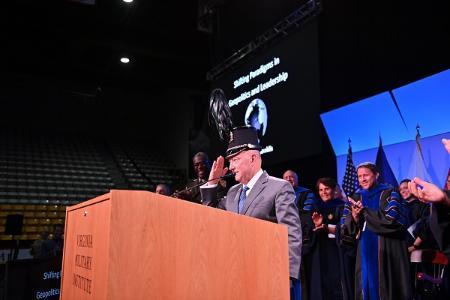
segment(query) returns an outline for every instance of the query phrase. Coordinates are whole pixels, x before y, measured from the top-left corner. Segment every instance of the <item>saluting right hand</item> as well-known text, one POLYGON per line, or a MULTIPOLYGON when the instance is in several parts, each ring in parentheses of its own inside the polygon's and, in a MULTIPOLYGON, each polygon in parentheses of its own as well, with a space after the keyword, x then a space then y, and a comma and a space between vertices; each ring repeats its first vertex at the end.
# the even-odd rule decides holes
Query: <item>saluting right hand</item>
POLYGON ((228 172, 228 168, 224 167, 225 163, 225 161, 224 157, 220 156, 213 162, 213 164, 210 171, 209 180, 210 184, 218 184, 219 180, 219 178, 223 176, 228 172), (216 180, 211 180, 214 179, 216 180))

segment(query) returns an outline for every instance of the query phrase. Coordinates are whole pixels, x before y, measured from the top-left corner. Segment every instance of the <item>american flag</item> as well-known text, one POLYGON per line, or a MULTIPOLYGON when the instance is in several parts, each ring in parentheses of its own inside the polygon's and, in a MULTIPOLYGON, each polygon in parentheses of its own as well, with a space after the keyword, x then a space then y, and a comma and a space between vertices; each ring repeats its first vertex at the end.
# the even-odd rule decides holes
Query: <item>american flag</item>
POLYGON ((345 193, 349 196, 353 194, 359 187, 356 170, 354 164, 353 165, 352 153, 352 149, 350 145, 350 140, 349 142, 349 146, 347 158, 346 167, 345 173, 343 178, 342 187, 345 193))

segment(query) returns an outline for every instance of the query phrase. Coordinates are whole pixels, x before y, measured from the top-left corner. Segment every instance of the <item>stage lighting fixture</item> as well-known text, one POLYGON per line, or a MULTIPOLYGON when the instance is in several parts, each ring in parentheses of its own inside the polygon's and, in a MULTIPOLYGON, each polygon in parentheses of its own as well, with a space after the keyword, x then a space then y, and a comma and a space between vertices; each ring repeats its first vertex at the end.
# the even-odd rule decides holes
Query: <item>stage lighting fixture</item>
POLYGON ((127 57, 121 57, 120 60, 122 63, 126 64, 130 62, 130 59, 127 57))

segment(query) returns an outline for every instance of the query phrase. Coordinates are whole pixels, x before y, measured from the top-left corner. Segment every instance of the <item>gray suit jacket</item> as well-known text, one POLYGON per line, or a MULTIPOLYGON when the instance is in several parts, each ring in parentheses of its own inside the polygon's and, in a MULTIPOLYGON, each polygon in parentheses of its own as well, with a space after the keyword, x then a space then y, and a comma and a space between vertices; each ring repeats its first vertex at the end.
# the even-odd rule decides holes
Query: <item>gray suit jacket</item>
MULTIPOLYGON (((301 258, 301 246, 302 236, 301 225, 298 210, 295 204, 295 194, 293 188, 287 181, 270 176, 265 171, 260 177, 251 190, 246 199, 242 214, 256 218, 286 225, 288 229, 289 255, 290 262, 289 266, 290 270, 290 277, 299 279, 300 264, 301 258)), ((208 205, 219 202, 216 207, 229 211, 238 213, 238 206, 239 198, 243 184, 238 184, 231 187, 224 199, 217 199, 215 188, 202 188, 201 192, 203 204, 208 205)))

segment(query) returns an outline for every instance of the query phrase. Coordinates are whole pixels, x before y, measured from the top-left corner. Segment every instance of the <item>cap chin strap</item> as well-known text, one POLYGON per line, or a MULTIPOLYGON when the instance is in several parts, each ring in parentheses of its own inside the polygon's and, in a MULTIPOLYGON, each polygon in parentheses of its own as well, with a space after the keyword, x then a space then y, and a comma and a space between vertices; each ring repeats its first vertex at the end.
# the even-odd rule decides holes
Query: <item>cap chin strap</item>
POLYGON ((229 148, 226 152, 226 158, 228 159, 244 151, 251 150, 261 150, 261 147, 257 145, 251 144, 242 144, 244 145, 240 145, 229 148))

